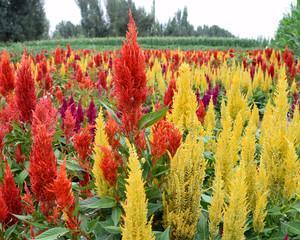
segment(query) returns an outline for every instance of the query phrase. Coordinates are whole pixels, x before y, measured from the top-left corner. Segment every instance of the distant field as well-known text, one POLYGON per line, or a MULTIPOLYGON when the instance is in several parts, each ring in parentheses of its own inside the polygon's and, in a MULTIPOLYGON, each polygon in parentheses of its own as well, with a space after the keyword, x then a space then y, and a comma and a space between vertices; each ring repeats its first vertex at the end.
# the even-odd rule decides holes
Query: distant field
MULTIPOLYGON (((205 49, 226 49, 230 48, 241 49, 246 49, 263 48, 268 45, 268 41, 264 40, 229 38, 220 38, 198 37, 144 37, 137 39, 143 48, 164 49, 178 49, 186 50, 190 49, 194 50, 205 49)), ((44 49, 51 50, 58 46, 65 47, 69 43, 73 49, 92 49, 99 50, 118 49, 122 44, 123 38, 116 37, 114 38, 85 38, 73 39, 51 40, 31 41, 20 43, 0 43, 0 50, 5 49, 15 52, 19 52, 26 48, 30 51, 39 51, 44 49)))

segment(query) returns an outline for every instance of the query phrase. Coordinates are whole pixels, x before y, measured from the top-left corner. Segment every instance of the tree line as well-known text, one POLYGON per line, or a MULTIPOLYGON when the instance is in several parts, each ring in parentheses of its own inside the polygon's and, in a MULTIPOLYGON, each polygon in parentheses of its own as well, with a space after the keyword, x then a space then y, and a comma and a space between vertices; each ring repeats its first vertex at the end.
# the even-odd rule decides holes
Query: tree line
MULTIPOLYGON (((188 21, 188 11, 186 7, 182 10, 178 10, 174 15, 167 23, 163 24, 157 21, 155 14, 155 0, 153 0, 152 9, 149 13, 142 7, 137 7, 132 0, 104 0, 101 5, 101 0, 74 0, 80 9, 81 15, 81 21, 79 25, 75 25, 69 21, 62 21, 56 27, 51 37, 56 38, 96 37, 117 36, 124 36, 126 32, 128 20, 128 10, 131 10, 136 22, 139 32, 139 36, 199 36, 222 37, 235 37, 230 32, 218 26, 200 26, 196 28, 188 21)), ((44 0, 0 0, 0 41, 20 41, 45 39, 49 38, 49 22, 46 17, 44 6, 44 0)))
POLYGON ((234 37, 234 35, 228 31, 216 25, 210 26, 199 26, 195 29, 193 25, 188 20, 188 10, 186 6, 183 10, 178 10, 174 15, 165 25, 156 20, 155 13, 155 0, 153 0, 152 9, 150 13, 146 12, 143 7, 137 7, 132 0, 104 0, 104 6, 102 6, 100 0, 75 0, 75 1, 80 9, 82 19, 80 25, 75 25, 69 21, 65 22, 63 21, 58 24, 53 35, 56 38, 67 38, 83 36, 88 37, 120 36, 124 36, 126 32, 128 20, 128 10, 131 10, 139 31, 139 36, 198 36, 221 37, 234 37), (103 13, 105 9, 106 15, 103 13))

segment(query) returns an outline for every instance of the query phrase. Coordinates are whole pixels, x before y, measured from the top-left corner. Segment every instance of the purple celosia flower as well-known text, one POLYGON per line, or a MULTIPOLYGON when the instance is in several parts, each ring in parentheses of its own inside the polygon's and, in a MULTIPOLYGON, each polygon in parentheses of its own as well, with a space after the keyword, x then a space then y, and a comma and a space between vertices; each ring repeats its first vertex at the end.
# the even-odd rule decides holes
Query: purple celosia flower
POLYGON ((89 124, 94 125, 95 123, 95 122, 97 115, 97 110, 94 103, 93 99, 92 99, 86 112, 86 113, 88 120, 89 124))
POLYGON ((75 118, 76 120, 75 131, 78 132, 80 128, 80 126, 84 119, 84 114, 83 109, 81 103, 78 103, 78 105, 76 113, 76 118, 75 118))

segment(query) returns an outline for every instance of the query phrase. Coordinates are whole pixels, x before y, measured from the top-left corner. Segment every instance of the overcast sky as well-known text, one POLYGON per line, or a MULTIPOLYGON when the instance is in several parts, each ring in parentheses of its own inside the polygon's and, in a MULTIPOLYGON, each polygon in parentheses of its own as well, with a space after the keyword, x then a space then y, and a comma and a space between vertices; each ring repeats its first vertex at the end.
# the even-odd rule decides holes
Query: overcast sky
MULTIPOLYGON (((195 27, 201 25, 213 25, 215 24, 228 30, 238 37, 256 38, 262 36, 268 38, 272 38, 277 28, 279 22, 283 15, 289 12, 290 6, 291 4, 296 2, 296 0, 156 0, 156 16, 159 21, 164 23, 167 22, 170 17, 173 17, 177 9, 183 9, 184 5, 188 7, 189 20, 195 27)), ((55 28, 56 24, 63 20, 68 20, 76 24, 80 23, 80 11, 74 0, 45 0, 45 8, 47 17, 50 22, 50 29, 52 32, 55 28)), ((144 6, 147 11, 151 11, 152 0, 135 0, 136 6, 144 6)))

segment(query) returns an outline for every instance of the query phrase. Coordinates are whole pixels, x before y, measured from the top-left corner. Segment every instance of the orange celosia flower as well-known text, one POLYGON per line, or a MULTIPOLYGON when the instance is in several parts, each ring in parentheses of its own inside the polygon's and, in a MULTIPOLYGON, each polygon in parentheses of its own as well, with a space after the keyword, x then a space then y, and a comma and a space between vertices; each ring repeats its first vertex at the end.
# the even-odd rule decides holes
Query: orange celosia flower
POLYGON ((108 114, 107 121, 105 127, 105 131, 108 137, 108 139, 110 146, 114 149, 116 149, 120 144, 119 140, 116 137, 117 132, 118 134, 119 128, 119 127, 115 120, 112 118, 110 114, 108 114))
POLYGON ((57 172, 56 165, 56 159, 52 147, 52 135, 47 131, 47 127, 43 124, 39 124, 36 128, 35 134, 33 136, 33 142, 30 156, 30 160, 29 173, 32 192, 33 192, 37 200, 37 201, 41 202, 47 207, 51 205, 49 202, 55 200, 55 195, 51 192, 47 190, 47 186, 50 186, 56 177, 57 172))
POLYGON ((176 128, 174 127, 172 123, 171 123, 166 120, 160 120, 159 122, 155 124, 152 128, 153 138, 151 142, 151 152, 154 158, 154 162, 157 158, 158 159, 168 151, 169 151, 172 156, 174 156, 179 146, 180 146, 182 137, 180 131, 176 128))
POLYGON ((74 148, 75 148, 79 156, 81 163, 85 163, 84 162, 92 151, 92 145, 93 138, 91 134, 91 127, 89 126, 84 128, 80 131, 81 132, 75 134, 73 140, 74 144, 74 148))
POLYGON ((117 176, 117 172, 118 164, 115 160, 113 151, 110 148, 106 147, 101 147, 101 149, 104 155, 100 164, 100 169, 101 167, 105 180, 112 186, 114 186, 116 182, 117 176))
POLYGON ((73 216, 73 212, 75 208, 75 199, 72 190, 72 184, 70 180, 68 179, 66 169, 66 159, 63 164, 62 164, 59 172, 51 187, 51 191, 55 194, 57 204, 59 209, 61 209, 65 218, 66 223, 69 228, 74 230, 78 228, 79 224, 78 220, 76 216, 73 216))

